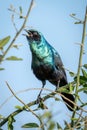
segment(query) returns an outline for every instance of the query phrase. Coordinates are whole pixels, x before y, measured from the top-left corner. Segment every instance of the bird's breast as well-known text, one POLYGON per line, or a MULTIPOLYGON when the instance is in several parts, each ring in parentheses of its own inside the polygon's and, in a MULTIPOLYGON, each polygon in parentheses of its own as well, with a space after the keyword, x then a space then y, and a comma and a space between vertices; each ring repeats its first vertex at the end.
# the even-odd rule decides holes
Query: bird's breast
POLYGON ((40 59, 34 55, 32 57, 32 68, 33 72, 37 78, 41 80, 45 80, 48 79, 48 78, 52 72, 53 70, 52 57, 45 57, 44 59, 40 59))

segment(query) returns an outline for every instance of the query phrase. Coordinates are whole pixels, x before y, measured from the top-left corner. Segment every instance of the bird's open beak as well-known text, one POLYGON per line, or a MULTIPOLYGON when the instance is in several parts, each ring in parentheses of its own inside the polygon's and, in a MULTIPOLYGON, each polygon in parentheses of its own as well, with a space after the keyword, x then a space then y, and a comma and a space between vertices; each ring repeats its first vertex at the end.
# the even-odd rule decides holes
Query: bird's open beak
POLYGON ((25 29, 23 30, 28 33, 26 34, 21 34, 27 37, 28 38, 32 37, 33 36, 31 32, 29 30, 25 29))

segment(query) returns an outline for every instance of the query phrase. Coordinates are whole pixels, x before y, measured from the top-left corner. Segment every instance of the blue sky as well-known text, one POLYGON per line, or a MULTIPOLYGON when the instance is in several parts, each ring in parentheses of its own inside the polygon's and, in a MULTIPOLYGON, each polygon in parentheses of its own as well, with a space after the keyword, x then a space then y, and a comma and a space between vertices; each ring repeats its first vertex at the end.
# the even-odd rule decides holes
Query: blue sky
MULTIPOLYGON (((42 32, 45 37, 50 44, 58 51, 61 57, 65 67, 66 68, 72 71, 77 72, 78 63, 79 51, 79 46, 74 43, 81 43, 82 31, 82 25, 76 25, 74 24, 75 20, 69 16, 70 14, 75 13, 78 18, 84 19, 85 9, 87 2, 86 0, 78 0, 80 1, 73 0, 69 1, 69 0, 35 0, 35 6, 31 12, 28 20, 26 26, 29 27, 33 26, 32 27, 42 32)), ((8 81, 14 91, 17 92, 21 90, 24 90, 28 88, 34 88, 41 87, 41 82, 36 79, 31 70, 31 54, 26 38, 21 35, 25 32, 23 31, 20 35, 15 42, 15 44, 22 44, 22 45, 19 50, 13 49, 10 50, 6 57, 14 55, 18 57, 24 58, 23 59, 23 61, 4 61, 0 66, 5 68, 5 71, 1 71, 0 74, 1 79, 0 90, 1 94, 0 95, 0 104, 2 104, 11 94, 11 93, 8 89, 4 81, 8 81)), ((7 2, 3 0, 0 5, 0 18, 1 16, 0 24, 0 39, 1 39, 6 36, 11 35, 11 41, 15 34, 15 30, 12 24, 11 19, 11 12, 8 11, 8 9, 11 4, 18 10, 20 5, 23 9, 23 14, 25 15, 30 3, 30 0, 12 0, 14 1, 8 0, 7 2)), ((63 103, 59 102, 55 102, 54 100, 49 100, 46 102, 49 107, 49 110, 53 110, 53 113, 58 113, 58 116, 55 117, 55 119, 63 124, 63 120, 66 119, 69 121, 69 116, 66 114, 68 113, 71 115, 63 103)), ((14 110, 14 106, 17 105, 22 105, 14 98, 13 98, 7 102, 0 110, 0 113, 5 116, 6 116, 11 112, 14 110), (6 112, 6 106, 8 110, 6 112)), ((24 117, 22 113, 16 117, 17 121, 15 124, 15 129, 17 129, 21 130, 20 126, 24 123, 29 122, 29 120, 30 115, 33 122, 34 117, 30 114, 24 113, 24 117)), ((39 92, 37 91, 30 91, 17 95, 26 103, 27 103, 35 99, 36 99, 37 96, 39 92)), ((15 16, 15 21, 17 28, 21 28, 20 27, 23 21, 17 16, 15 16)), ((47 82, 46 87, 47 88, 54 90, 56 88, 51 85, 51 84, 47 82)), ((86 53, 83 57, 83 63, 87 63, 87 55, 86 53)), ((67 71, 68 81, 72 81, 72 80, 67 71)), ((87 44, 85 44, 85 50, 87 50, 87 44)), ((36 118, 35 121, 37 121, 36 118)))

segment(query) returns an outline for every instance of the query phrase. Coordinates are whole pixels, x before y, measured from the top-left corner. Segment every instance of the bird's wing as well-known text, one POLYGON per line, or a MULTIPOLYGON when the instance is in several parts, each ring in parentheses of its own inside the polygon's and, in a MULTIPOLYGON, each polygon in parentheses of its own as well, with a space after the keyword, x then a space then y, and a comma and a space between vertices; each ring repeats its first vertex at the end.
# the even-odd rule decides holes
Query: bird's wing
POLYGON ((54 61, 56 68, 60 69, 62 71, 64 75, 65 78, 66 76, 66 75, 62 61, 59 54, 57 52, 53 47, 52 49, 54 57, 54 61))
POLYGON ((67 78, 66 73, 64 69, 64 67, 60 56, 56 50, 47 42, 48 46, 49 46, 53 53, 55 66, 57 69, 61 70, 63 75, 64 75, 64 79, 66 80, 67 83, 67 78))

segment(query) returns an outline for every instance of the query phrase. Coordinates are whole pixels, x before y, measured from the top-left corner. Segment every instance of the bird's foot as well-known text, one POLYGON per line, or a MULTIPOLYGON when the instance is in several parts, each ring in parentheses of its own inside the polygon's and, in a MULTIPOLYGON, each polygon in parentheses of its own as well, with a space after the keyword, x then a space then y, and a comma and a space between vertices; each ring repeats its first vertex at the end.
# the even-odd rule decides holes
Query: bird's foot
POLYGON ((44 102, 43 97, 42 99, 39 95, 36 102, 38 104, 38 108, 44 109, 48 109, 48 107, 44 104, 43 100, 44 102))
POLYGON ((38 95, 36 102, 37 104, 41 104, 40 103, 42 100, 41 96, 38 95))

